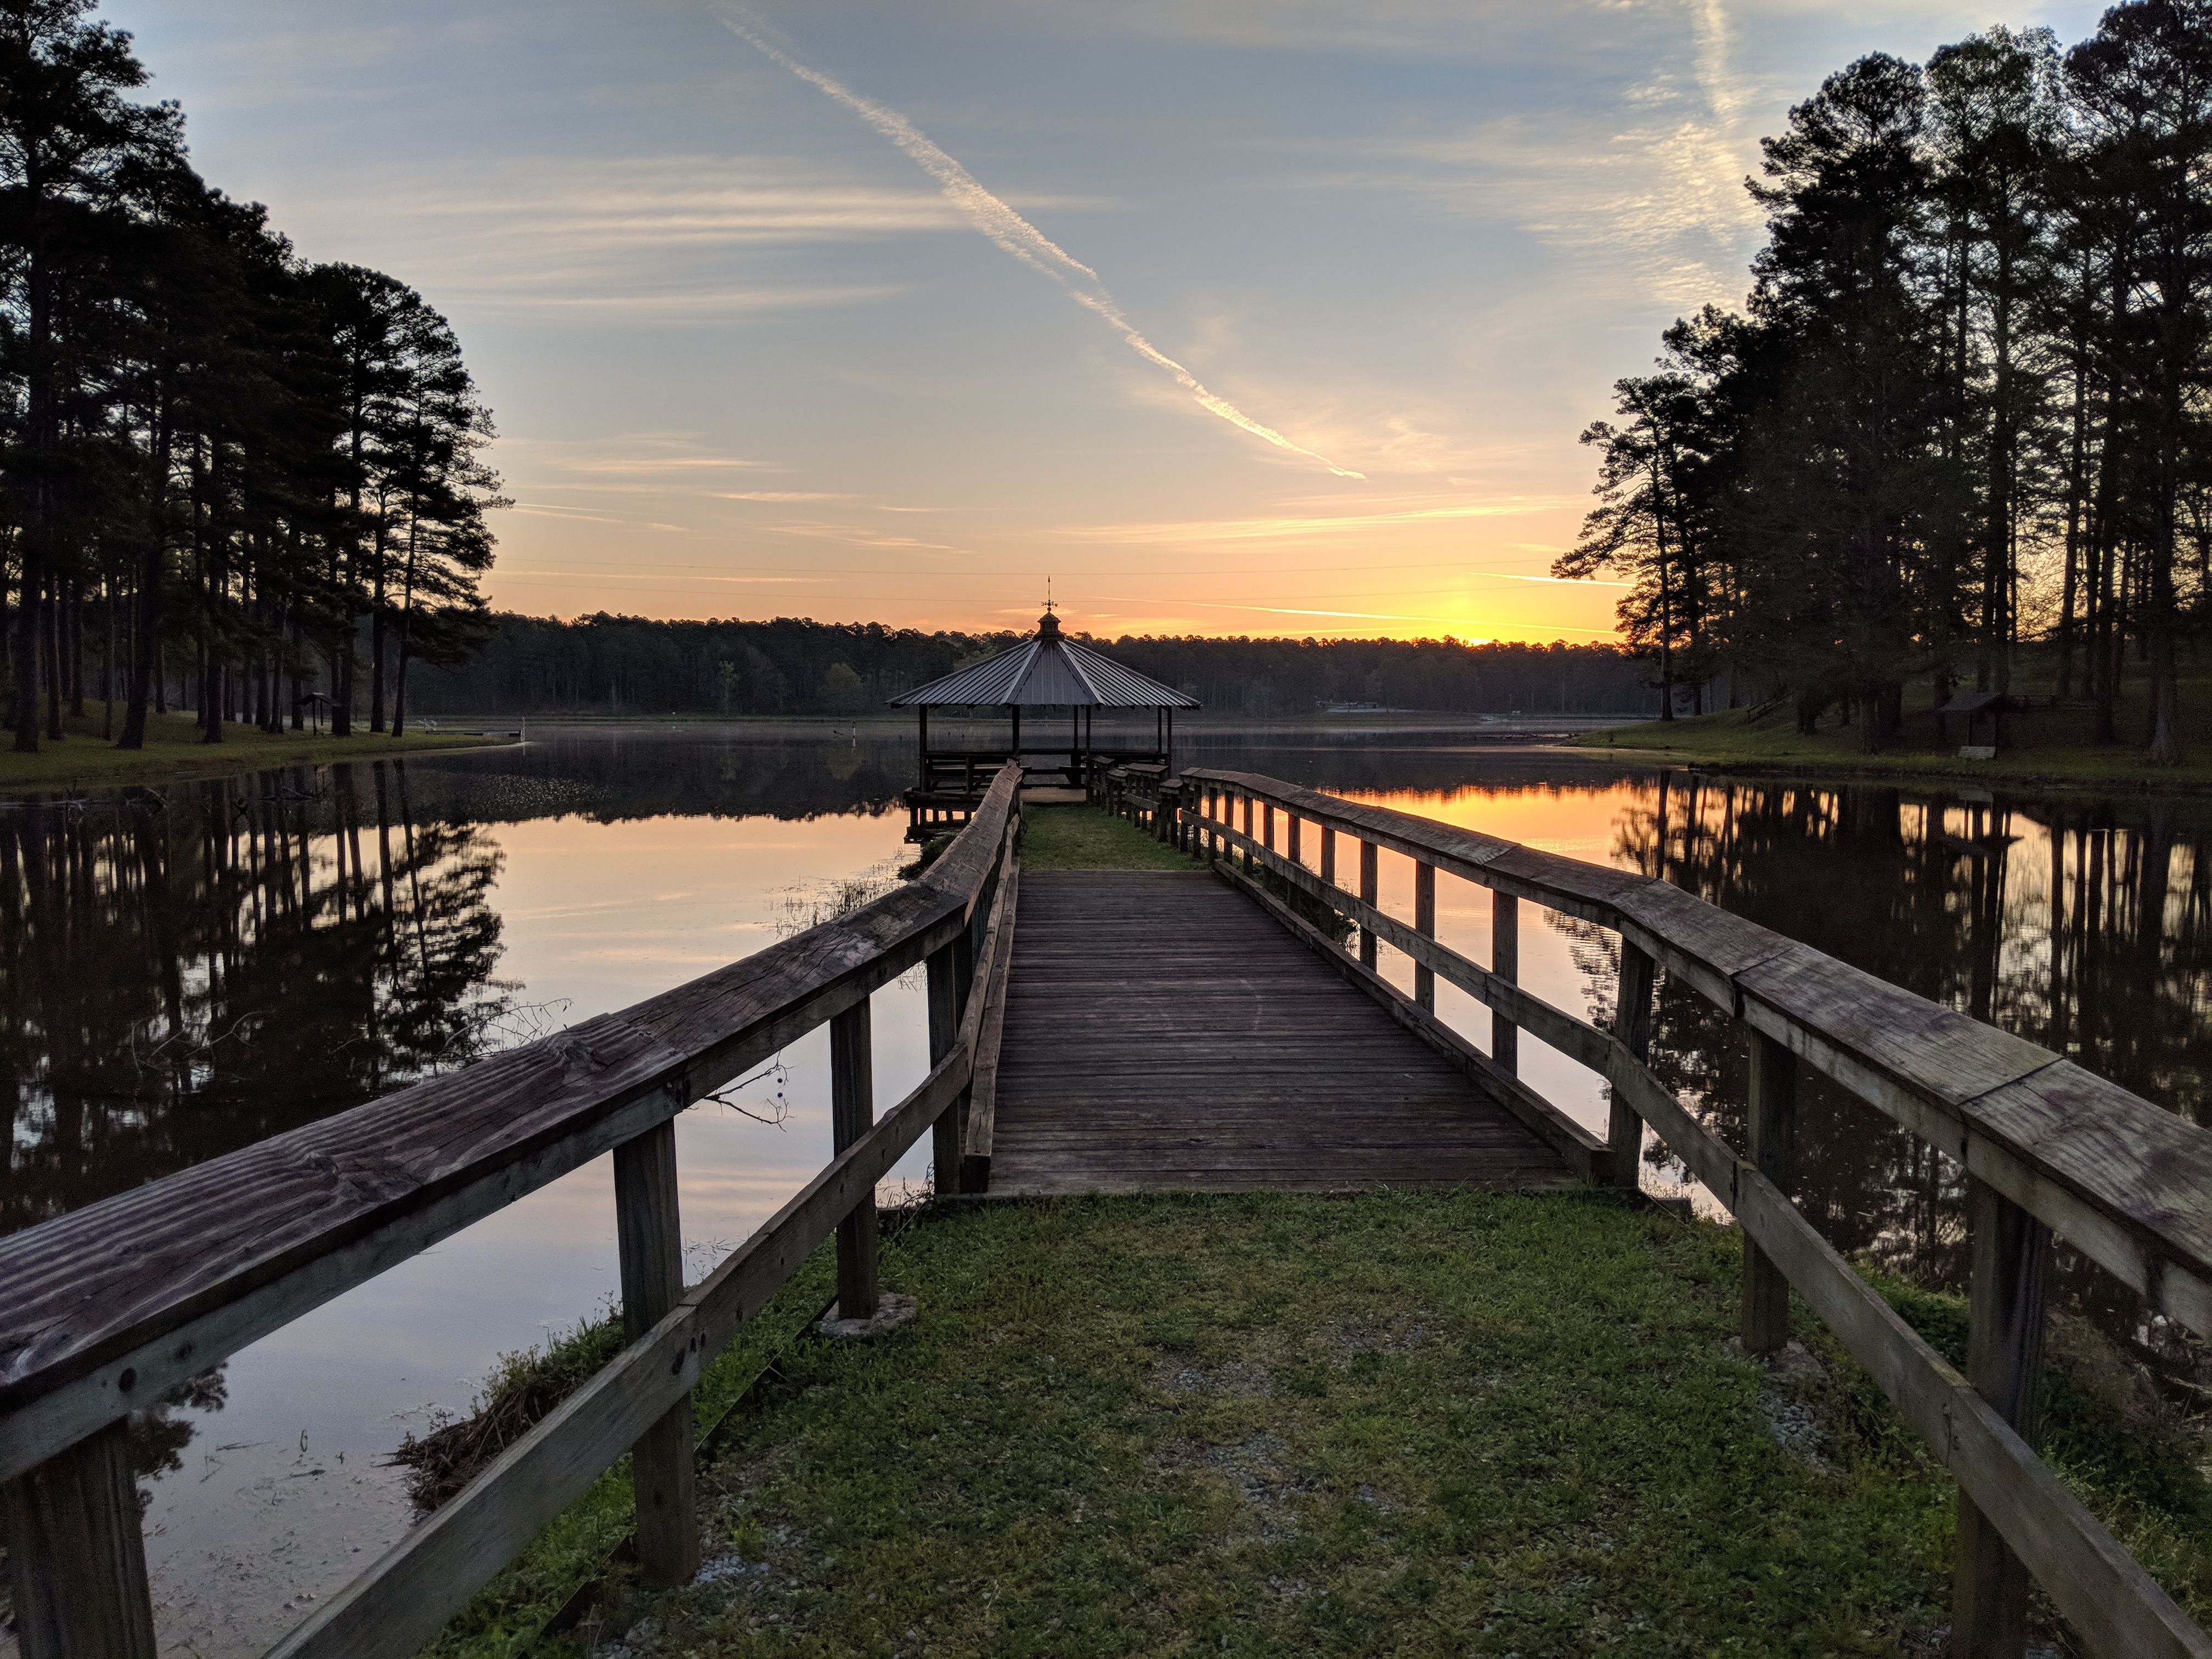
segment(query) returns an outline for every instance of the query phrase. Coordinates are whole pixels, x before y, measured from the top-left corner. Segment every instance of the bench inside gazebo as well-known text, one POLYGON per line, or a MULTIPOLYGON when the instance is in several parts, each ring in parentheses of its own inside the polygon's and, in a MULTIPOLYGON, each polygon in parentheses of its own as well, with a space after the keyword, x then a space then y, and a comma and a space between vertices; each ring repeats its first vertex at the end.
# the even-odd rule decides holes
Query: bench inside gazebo
POLYGON ((910 812, 909 840, 924 841, 963 824, 1000 768, 1009 762, 1021 764, 1025 784, 1085 789, 1097 768, 1133 763, 1170 765, 1175 710, 1199 708, 1198 700, 1066 637, 1048 604, 1034 635, 1012 648, 888 701, 892 705, 918 711, 919 779, 905 796, 910 812), (957 718, 963 717, 969 732, 951 744, 932 742, 932 710, 957 718), (975 720, 1004 719, 1004 741, 976 741, 972 732, 975 720), (1103 744, 1095 727, 1099 710, 1108 711, 1109 725, 1103 744), (1152 714, 1149 738, 1140 724, 1114 717, 1152 714))

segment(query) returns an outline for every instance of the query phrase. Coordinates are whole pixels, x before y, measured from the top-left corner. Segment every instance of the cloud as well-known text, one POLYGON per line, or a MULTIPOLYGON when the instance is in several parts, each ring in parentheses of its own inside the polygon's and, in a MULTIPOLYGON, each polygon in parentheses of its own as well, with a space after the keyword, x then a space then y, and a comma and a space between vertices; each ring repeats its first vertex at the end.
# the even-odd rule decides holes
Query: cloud
POLYGON ((763 38, 744 16, 725 11, 720 16, 726 27, 774 62, 854 112, 938 181, 944 196, 999 248, 1052 280, 1079 305, 1093 313, 1143 359, 1166 371, 1208 412, 1284 450, 1306 457, 1341 477, 1363 477, 1254 419, 1203 386, 1185 366, 1158 349, 1126 317, 1095 270, 1073 257, 973 177, 967 168, 921 133, 907 118, 799 61, 763 38))
POLYGON ((852 500, 850 494, 841 492, 797 491, 758 491, 726 492, 706 492, 712 499, 780 503, 852 500))
POLYGON ((1510 111, 1449 131, 1394 131, 1328 147, 1336 162, 1304 182, 1325 188, 1394 191, 1449 213, 1507 223, 1597 272, 1626 270, 1645 297, 1680 307, 1740 301, 1762 215, 1742 185, 1759 160, 1747 115, 1782 101, 1771 89, 1743 80, 1735 66, 1735 30, 1724 0, 1676 0, 1664 7, 1633 7, 1638 28, 1614 18, 1605 33, 1614 62, 1589 65, 1590 84, 1575 103, 1510 111), (1632 58, 1617 49, 1631 41, 1641 50, 1632 58))
POLYGON ((1496 518, 1555 511, 1584 505, 1583 496, 1530 495, 1494 497, 1485 501, 1346 513, 1281 515, 1231 520, 1071 526, 1062 526, 1054 532, 1063 538, 1078 542, 1154 543, 1265 540, 1360 532, 1427 521, 1496 518))

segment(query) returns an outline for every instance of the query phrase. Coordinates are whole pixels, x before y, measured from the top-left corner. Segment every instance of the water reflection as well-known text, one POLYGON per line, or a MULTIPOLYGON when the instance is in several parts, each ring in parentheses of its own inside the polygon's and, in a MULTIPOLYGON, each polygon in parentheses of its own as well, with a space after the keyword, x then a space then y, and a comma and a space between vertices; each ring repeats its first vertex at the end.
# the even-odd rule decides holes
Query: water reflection
MULTIPOLYGON (((2040 1043, 2202 1125, 2212 1113, 2206 1078, 2212 1054, 2212 828, 2203 811, 2180 802, 1908 794, 1893 787, 1719 783, 1691 775, 1664 778, 1621 805, 1615 820, 1614 861, 1674 884, 1887 980, 2040 1043)), ((1838 1248, 1863 1251, 1917 1275, 1960 1283, 1966 1270, 1960 1168, 1824 1079, 1813 1079, 1800 1112, 1801 1200, 1838 1248)), ((1696 1099, 1740 1146, 1747 1055, 1739 1031, 1686 987, 1662 985, 1655 1038, 1662 1077, 1696 1099)), ((2124 1299, 2100 1274, 2070 1273, 2072 1288, 2124 1319, 2124 1299)), ((1601 965, 1589 980, 1593 1001, 1610 981, 1601 965)))
MULTIPOLYGON (((0 1230, 21 1226, 317 1118, 508 1042, 633 1002, 769 943, 820 894, 900 856, 912 745, 906 735, 769 738, 712 726, 538 731, 524 748, 282 773, 64 803, 0 805, 0 1075, 12 1129, 0 1230)), ((1277 775, 1664 878, 1861 967, 2067 1053, 2160 1103, 2206 1122, 2212 1042, 2212 813, 2195 805, 1726 781, 1623 767, 1591 754, 1461 742, 1196 733, 1179 759, 1277 775)), ((405 1427, 396 1411, 460 1407, 495 1354, 588 1312, 615 1280, 611 1202, 603 1167, 591 1166, 287 1328, 139 1426, 141 1468, 155 1479, 149 1543, 165 1595, 165 1638, 206 1654, 252 1650, 289 1620, 280 1606, 295 1590, 322 1591, 407 1523, 404 1503, 374 1462, 405 1427)), ((1871 1109, 1808 1077, 1799 1137, 1804 1205, 1838 1246, 1954 1283, 1964 1272, 1958 1171, 1871 1109)), ((827 1045, 818 1032, 789 1051, 791 1119, 781 1131, 704 1107, 678 1121, 686 1239, 698 1273, 769 1213, 829 1155, 827 1045)), ((1655 1046, 1660 1072, 1739 1145, 1746 1058, 1736 1031, 1701 998, 1662 982, 1655 1046)), ((1538 995, 1609 1019, 1616 946, 1601 931, 1523 914, 1522 976, 1538 995)), ((894 1100, 927 1069, 924 998, 896 985, 877 1000, 878 1097, 894 1100)), ((1587 1121, 1603 1121, 1598 1080, 1523 1037, 1523 1075, 1587 1121)), ((1487 959, 1487 893, 1449 881, 1437 891, 1439 935, 1478 960, 1487 959)), ((1411 864, 1384 856, 1382 902, 1411 916, 1411 864)), ((1438 1010, 1480 1042, 1487 1017, 1447 987, 1438 1010)), ((2070 1284, 2123 1316, 2101 1275, 2075 1273, 2070 1284)))
POLYGON ((501 867, 498 847, 475 827, 420 821, 410 809, 404 767, 378 764, 286 772, 81 804, 21 807, 0 814, 0 1072, 12 1146, 0 1223, 9 1231, 301 1124, 478 1054, 501 1037, 514 1009, 509 988, 493 980, 501 923, 487 900, 501 867))

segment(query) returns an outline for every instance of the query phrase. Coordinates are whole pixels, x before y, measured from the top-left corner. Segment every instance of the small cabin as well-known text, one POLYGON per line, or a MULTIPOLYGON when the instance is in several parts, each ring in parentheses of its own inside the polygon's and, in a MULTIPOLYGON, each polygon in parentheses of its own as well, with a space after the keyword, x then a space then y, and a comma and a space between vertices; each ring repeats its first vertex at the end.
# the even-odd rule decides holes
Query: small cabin
POLYGON ((1949 748, 1953 718, 1960 718, 1963 723, 1962 750, 1986 748, 1991 757, 2003 744, 2003 716, 2021 712, 2026 705, 2008 693, 1975 691, 1958 694, 1934 711, 1939 747, 1949 748))

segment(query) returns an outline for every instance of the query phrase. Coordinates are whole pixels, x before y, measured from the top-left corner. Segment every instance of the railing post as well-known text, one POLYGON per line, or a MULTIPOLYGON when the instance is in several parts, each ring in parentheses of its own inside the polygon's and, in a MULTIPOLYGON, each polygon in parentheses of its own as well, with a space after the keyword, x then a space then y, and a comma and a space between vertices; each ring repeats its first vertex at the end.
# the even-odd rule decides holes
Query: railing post
MULTIPOLYGON (((1492 930, 1491 971, 1494 976, 1513 985, 1518 983, 1518 897, 1492 890, 1492 930)), ((1492 1060, 1508 1073, 1517 1073, 1518 1028, 1494 1008, 1491 1013, 1492 1060)))
POLYGON ((1217 827, 1221 818, 1222 793, 1218 786, 1209 783, 1206 792, 1206 823, 1203 832, 1206 857, 1209 863, 1218 860, 1220 845, 1217 827))
MULTIPOLYGON (((1623 938, 1621 943, 1613 1035, 1638 1061, 1649 1061, 1657 963, 1649 953, 1623 938)), ((1609 1089, 1610 1100, 1607 1137, 1610 1184, 1630 1189, 1640 1188, 1643 1121, 1618 1088, 1609 1089)))
POLYGON ((1290 863, 1295 866, 1302 866, 1302 819, 1299 815, 1286 809, 1285 815, 1287 822, 1286 842, 1287 857, 1290 863))
MULTIPOLYGON (((1969 1176, 1967 1195, 1972 1266, 1967 1376, 1978 1392, 2033 1449, 2038 1443, 2046 1310, 2053 1240, 2050 1228, 1977 1176, 1969 1176)), ((1951 1652, 1954 1659, 2018 1659, 2026 1651, 2030 1576, 1991 1523, 1962 1492, 1958 1500, 1951 1652)))
MULTIPOLYGON (((1436 866, 1425 861, 1416 861, 1414 875, 1414 930, 1422 936, 1433 939, 1436 933, 1435 902, 1436 866)), ((1436 1009, 1435 972, 1425 964, 1416 964, 1414 975, 1414 1000, 1420 1009, 1433 1015, 1436 1009)))
MULTIPOLYGON (((972 976, 973 951, 969 929, 965 928, 927 959, 929 1057, 933 1068, 945 1059, 956 1044, 972 976)), ((934 1190, 939 1198, 959 1194, 968 1092, 964 1090, 957 1100, 940 1115, 933 1127, 932 1154, 934 1190)))
MULTIPOLYGON (((1758 1031, 1752 1037, 1747 1139, 1750 1160, 1761 1173, 1787 1196, 1795 1186, 1796 1058, 1786 1046, 1758 1031)), ((1789 1283, 1780 1270, 1747 1235, 1744 1243, 1741 1339, 1747 1353, 1756 1355, 1777 1352, 1789 1339, 1789 1283)))
MULTIPOLYGON (((1379 850, 1376 844, 1363 838, 1359 842, 1359 896, 1368 906, 1379 908, 1379 850)), ((1363 925, 1361 929, 1360 959, 1363 965, 1373 970, 1377 965, 1377 937, 1371 927, 1363 925)))
MULTIPOLYGON (((870 1003, 866 997, 830 1020, 833 1148, 840 1154, 868 1132, 874 1121, 870 1003)), ((837 1228, 838 1318, 865 1320, 872 1317, 878 1306, 878 1222, 873 1191, 863 1195, 837 1228)))
POLYGON ((1269 853, 1275 851, 1275 810, 1272 802, 1262 802, 1261 806, 1262 830, 1261 839, 1262 847, 1269 853))
POLYGON ((1320 837, 1319 871, 1320 878, 1324 884, 1333 887, 1335 884, 1335 832, 1332 826, 1324 823, 1318 826, 1320 837))
POLYGON ((118 1419, 5 1485, 4 1510, 19 1651, 25 1659, 152 1659, 157 1651, 136 1487, 130 1459, 127 1419, 118 1419))
MULTIPOLYGON (((637 1341, 674 1308, 684 1294, 682 1243, 678 1199, 675 1128, 672 1118, 616 1147, 613 1156, 618 1246, 625 1340, 637 1341)), ((688 1393, 647 1431, 632 1449, 636 1548, 640 1563, 649 1579, 664 1586, 688 1583, 701 1565, 694 1456, 695 1419, 692 1400, 688 1393)))
MULTIPOLYGON (((1241 794, 1243 814, 1242 833, 1249 842, 1253 833, 1254 799, 1248 792, 1241 794)), ((1255 860, 1249 848, 1243 851, 1243 868, 1247 874, 1251 873, 1255 866, 1255 860)))

